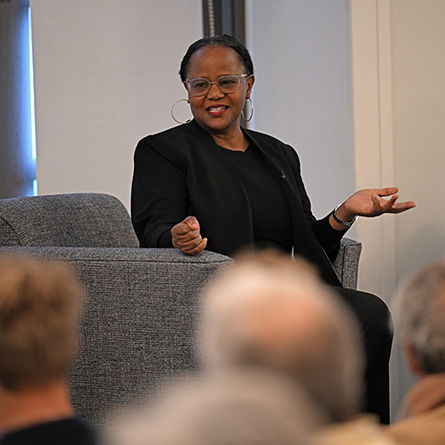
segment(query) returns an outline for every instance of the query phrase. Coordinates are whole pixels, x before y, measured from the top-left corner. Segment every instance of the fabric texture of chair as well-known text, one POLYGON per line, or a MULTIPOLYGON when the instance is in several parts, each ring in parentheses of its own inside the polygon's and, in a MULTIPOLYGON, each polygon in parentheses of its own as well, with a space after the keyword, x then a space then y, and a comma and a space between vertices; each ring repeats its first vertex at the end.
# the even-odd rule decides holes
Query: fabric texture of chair
POLYGON ((339 252, 333 264, 335 270, 344 288, 357 289, 358 273, 358 269, 359 261, 362 249, 362 244, 354 240, 347 238, 342 238, 339 252))
POLYGON ((0 200, 0 245, 43 246, 86 247, 139 247, 139 242, 132 228, 131 221, 127 211, 123 204, 116 198, 110 195, 100 194, 78 193, 80 194, 46 195, 33 197, 15 198, 0 200))
MULTIPOLYGON (((140 249, 127 210, 117 198, 105 194, 83 193, 6 199, 0 200, 0 254, 20 254, 66 262, 73 267, 87 294, 81 329, 80 351, 71 373, 73 403, 78 414, 98 424, 104 424, 110 412, 155 392, 177 375, 198 372, 200 367, 195 354, 196 322, 199 312, 199 294, 202 287, 218 271, 232 263, 232 259, 214 252, 204 251, 193 257, 184 255, 176 249, 140 249)), ((356 287, 361 244, 345 238, 334 266, 345 287, 356 287)))

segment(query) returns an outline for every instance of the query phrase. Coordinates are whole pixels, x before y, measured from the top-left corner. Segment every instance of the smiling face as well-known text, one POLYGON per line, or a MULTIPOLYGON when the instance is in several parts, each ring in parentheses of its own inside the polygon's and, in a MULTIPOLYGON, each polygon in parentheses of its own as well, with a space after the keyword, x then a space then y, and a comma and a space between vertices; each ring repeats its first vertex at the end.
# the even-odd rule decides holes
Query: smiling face
MULTIPOLYGON (((217 84, 213 83, 206 95, 197 97, 189 94, 189 99, 191 110, 198 124, 214 136, 228 135, 240 133, 240 117, 246 98, 250 97, 251 91, 254 81, 254 75, 240 79, 239 87, 232 93, 224 93, 218 88, 217 84)), ((237 74, 243 74, 247 71, 240 61, 237 53, 233 49, 222 46, 207 46, 192 54, 187 72, 187 79, 205 78, 214 83, 220 76, 237 74)))

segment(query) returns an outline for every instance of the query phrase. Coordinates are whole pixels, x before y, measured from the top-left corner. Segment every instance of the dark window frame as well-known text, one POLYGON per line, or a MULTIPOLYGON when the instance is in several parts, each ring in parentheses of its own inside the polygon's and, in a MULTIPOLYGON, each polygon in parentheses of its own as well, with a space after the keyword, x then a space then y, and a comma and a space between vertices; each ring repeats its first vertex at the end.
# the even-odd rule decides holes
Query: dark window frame
POLYGON ((212 37, 215 35, 228 34, 238 39, 245 44, 246 31, 245 28, 245 0, 202 0, 203 12, 203 25, 204 37, 212 37))

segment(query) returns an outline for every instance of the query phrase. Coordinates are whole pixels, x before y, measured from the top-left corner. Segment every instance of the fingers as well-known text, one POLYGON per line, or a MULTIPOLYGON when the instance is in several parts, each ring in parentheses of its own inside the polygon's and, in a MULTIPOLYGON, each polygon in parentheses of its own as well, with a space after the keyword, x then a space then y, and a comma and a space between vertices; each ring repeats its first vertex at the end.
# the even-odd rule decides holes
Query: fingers
POLYGON ((379 196, 388 196, 396 194, 399 190, 397 187, 384 187, 386 188, 377 189, 376 192, 379 196))
POLYGON ((416 205, 413 201, 409 201, 400 203, 396 202, 399 197, 399 195, 393 195, 390 199, 386 200, 380 200, 384 202, 381 208, 382 209, 382 213, 391 213, 395 214, 404 212, 405 211, 415 207, 416 205))
POLYGON ((184 254, 189 255, 196 255, 198 254, 206 248, 207 244, 207 238, 203 238, 199 244, 197 246, 188 248, 186 247, 181 250, 184 254))
POLYGON ((199 221, 194 216, 189 216, 179 223, 177 224, 171 229, 172 241, 173 246, 177 248, 187 255, 196 255, 206 248, 207 244, 207 238, 202 238, 200 231, 199 221))
POLYGON ((381 196, 377 191, 371 195, 372 207, 372 208, 370 216, 378 216, 387 211, 388 211, 395 202, 398 197, 397 195, 393 195, 390 199, 385 199, 381 198, 381 196))
POLYGON ((178 243, 173 242, 173 246, 178 249, 183 253, 186 255, 190 255, 190 256, 199 254, 201 252, 206 248, 207 244, 207 238, 202 238, 204 239, 198 238, 201 240, 193 240, 189 242, 181 243, 182 242, 178 243))
POLYGON ((172 230, 175 234, 180 236, 187 235, 190 231, 199 230, 199 224, 196 218, 192 216, 189 216, 179 223, 172 228, 172 230))
POLYGON ((378 216, 384 213, 400 213, 415 207, 415 203, 411 201, 400 203, 396 202, 399 198, 397 187, 386 187, 379 189, 364 189, 357 192, 347 200, 349 211, 361 216, 374 217, 378 216))
POLYGON ((408 202, 399 203, 395 203, 388 211, 388 213, 401 213, 412 208, 416 207, 416 204, 412 201, 406 201, 408 202))
POLYGON ((198 220, 193 216, 188 216, 188 217, 184 219, 183 223, 184 223, 192 230, 199 230, 200 228, 198 220))
POLYGON ((383 212, 387 212, 388 210, 392 208, 396 201, 399 197, 398 195, 393 195, 387 200, 382 200, 383 203, 382 208, 383 212))

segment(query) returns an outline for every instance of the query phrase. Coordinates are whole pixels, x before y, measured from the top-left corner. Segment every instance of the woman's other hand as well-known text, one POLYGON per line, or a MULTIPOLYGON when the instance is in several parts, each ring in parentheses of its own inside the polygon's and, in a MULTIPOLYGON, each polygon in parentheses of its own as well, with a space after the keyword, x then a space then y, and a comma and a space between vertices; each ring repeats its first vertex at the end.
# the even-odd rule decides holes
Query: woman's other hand
POLYGON ((173 246, 182 252, 187 255, 196 255, 206 248, 207 244, 207 238, 202 238, 200 231, 200 226, 198 220, 193 216, 189 216, 177 224, 171 229, 172 241, 173 246))
POLYGON ((352 220, 355 216, 374 217, 387 213, 401 213, 416 206, 413 201, 397 202, 399 195, 397 195, 398 190, 397 186, 378 189, 367 189, 359 190, 346 200, 337 210, 337 214, 339 218, 345 221, 352 220), (384 198, 389 196, 389 200, 384 198))

